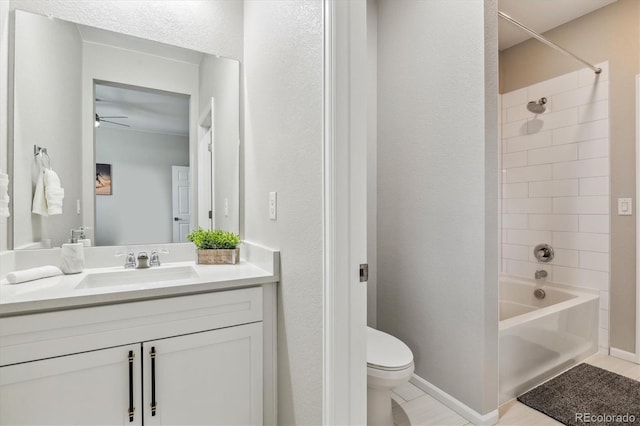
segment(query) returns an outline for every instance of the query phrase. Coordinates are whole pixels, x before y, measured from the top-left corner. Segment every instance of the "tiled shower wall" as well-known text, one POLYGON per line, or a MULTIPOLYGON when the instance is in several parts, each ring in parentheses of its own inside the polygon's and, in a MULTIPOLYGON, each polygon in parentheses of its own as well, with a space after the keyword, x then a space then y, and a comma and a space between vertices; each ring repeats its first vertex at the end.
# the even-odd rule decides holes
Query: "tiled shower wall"
POLYGON ((545 281, 593 289, 600 292, 600 323, 599 344, 602 351, 608 350, 609 287, 609 104, 608 63, 598 64, 604 71, 598 76, 589 69, 573 72, 502 95, 502 216, 501 221, 502 231, 501 270, 511 275, 533 278, 536 270, 543 269, 549 273, 545 281), (555 251, 555 259, 548 264, 538 264, 533 255, 533 247, 539 243, 550 243, 555 251), (526 103, 547 97, 546 112, 536 115, 527 110, 526 103))

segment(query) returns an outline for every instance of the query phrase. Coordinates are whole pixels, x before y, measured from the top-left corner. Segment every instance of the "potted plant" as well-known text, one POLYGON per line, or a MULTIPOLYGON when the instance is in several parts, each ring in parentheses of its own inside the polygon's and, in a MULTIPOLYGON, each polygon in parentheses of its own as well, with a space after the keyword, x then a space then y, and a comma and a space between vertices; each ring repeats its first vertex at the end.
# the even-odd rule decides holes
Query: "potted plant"
POLYGON ((195 244, 197 248, 197 264, 237 264, 240 259, 239 247, 240 239, 239 235, 229 231, 219 230, 207 230, 198 228, 187 235, 187 239, 195 244))

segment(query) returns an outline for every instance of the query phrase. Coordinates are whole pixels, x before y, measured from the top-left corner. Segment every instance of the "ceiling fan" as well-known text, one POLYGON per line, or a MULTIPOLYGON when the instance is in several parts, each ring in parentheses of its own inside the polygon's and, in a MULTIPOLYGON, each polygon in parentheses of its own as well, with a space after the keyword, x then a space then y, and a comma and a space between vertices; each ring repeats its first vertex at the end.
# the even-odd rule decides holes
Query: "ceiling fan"
POLYGON ((99 116, 96 112, 95 117, 95 127, 99 127, 102 122, 126 127, 130 127, 130 125, 125 124, 112 121, 105 119, 114 119, 116 118, 121 119, 125 119, 129 117, 125 116, 99 116))

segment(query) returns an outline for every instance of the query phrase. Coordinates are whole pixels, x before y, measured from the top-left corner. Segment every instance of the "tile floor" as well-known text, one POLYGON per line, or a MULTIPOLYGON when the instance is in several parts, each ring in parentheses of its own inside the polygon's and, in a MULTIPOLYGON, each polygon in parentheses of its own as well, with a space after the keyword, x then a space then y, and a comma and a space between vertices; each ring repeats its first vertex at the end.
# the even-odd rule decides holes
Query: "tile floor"
MULTIPOLYGON (((408 382, 407 384, 395 389, 392 396, 394 422, 396 426, 425 426, 429 425, 448 426, 472 426, 468 421, 441 403, 408 382)), ((527 426, 560 425, 562 424, 547 416, 520 403, 515 399, 499 407, 499 425, 518 425, 527 426)), ((640 365, 609 356, 597 354, 584 361, 590 364, 622 375, 640 381, 640 365)))

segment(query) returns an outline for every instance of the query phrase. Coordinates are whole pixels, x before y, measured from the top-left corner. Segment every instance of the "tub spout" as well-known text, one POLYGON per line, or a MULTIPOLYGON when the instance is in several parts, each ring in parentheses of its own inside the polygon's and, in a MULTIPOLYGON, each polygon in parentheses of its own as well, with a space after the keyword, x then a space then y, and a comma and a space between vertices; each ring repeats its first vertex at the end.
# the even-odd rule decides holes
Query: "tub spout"
POLYGON ((545 278, 548 276, 548 272, 545 270, 537 270, 535 273, 535 279, 538 279, 545 278))

